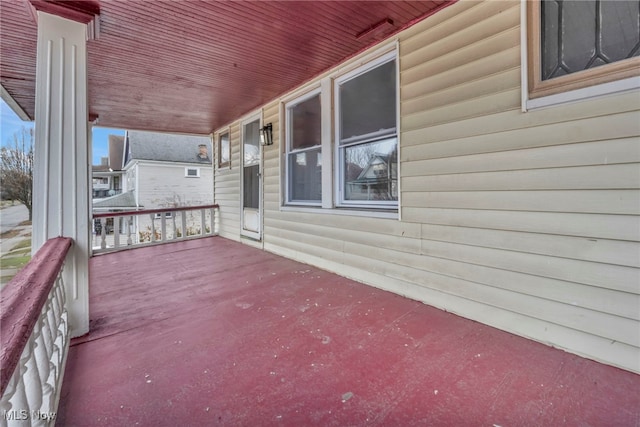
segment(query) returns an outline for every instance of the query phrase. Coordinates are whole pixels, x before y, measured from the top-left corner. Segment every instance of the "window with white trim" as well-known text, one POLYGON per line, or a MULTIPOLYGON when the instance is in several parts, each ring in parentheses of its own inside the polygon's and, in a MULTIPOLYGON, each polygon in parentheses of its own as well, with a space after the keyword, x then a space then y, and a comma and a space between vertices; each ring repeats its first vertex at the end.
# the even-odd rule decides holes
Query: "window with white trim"
POLYGON ((200 168, 192 168, 186 167, 185 170, 185 177, 198 178, 200 177, 200 168))
POLYGON ((528 2, 529 98, 537 98, 623 79, 640 75, 640 4, 637 0, 631 1, 620 0, 612 1, 605 0, 585 1, 563 0, 542 0, 528 2))
POLYGON ((218 136, 218 168, 230 167, 231 152, 230 141, 230 136, 229 131, 222 133, 218 136))
POLYGON ((321 114, 321 95, 319 90, 315 90, 285 105, 286 115, 286 200, 288 204, 311 205, 319 206, 322 201, 322 166, 321 125, 322 121, 321 114))
POLYGON ((336 201, 338 206, 349 207, 396 208, 398 203, 398 129, 397 122, 398 102, 396 52, 391 52, 335 80, 335 107, 336 145, 335 153, 336 165, 336 201))

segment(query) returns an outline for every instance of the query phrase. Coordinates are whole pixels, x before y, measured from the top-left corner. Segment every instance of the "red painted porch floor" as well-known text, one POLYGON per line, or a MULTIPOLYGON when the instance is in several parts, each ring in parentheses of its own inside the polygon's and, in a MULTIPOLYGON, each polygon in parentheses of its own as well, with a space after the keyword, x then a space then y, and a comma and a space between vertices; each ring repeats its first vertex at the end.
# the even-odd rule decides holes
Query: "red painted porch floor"
POLYGON ((67 363, 57 425, 70 426, 279 426, 545 426, 568 425, 593 426, 640 426, 640 376, 560 351, 357 282, 222 238, 216 237, 97 256, 91 259, 91 333, 73 341, 67 363))

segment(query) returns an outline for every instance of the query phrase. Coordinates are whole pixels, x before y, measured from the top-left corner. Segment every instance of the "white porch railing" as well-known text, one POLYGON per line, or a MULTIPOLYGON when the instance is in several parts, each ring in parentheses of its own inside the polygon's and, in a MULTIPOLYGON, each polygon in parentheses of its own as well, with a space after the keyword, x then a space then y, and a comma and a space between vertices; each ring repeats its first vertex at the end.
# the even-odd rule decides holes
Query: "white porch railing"
POLYGON ((205 205, 203 206, 195 206, 118 212, 94 213, 93 218, 94 227, 93 244, 93 253, 97 254, 142 246, 217 235, 219 218, 219 205, 205 205))
POLYGON ((70 238, 61 237, 48 240, 29 262, 0 292, 0 379, 2 396, 0 400, 0 426, 45 426, 54 425, 69 344, 69 333, 64 286, 62 276, 64 261, 73 242, 70 238))

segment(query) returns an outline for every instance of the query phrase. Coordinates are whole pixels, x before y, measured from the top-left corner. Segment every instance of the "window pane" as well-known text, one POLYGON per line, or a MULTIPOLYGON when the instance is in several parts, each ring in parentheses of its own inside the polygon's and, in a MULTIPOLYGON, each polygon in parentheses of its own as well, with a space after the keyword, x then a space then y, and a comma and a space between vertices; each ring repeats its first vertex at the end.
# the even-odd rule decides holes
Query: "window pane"
POLYGON ((243 168, 243 187, 244 185, 243 204, 243 208, 250 208, 259 209, 259 165, 254 165, 243 168))
POLYGON ((290 201, 302 201, 321 202, 321 197, 322 178, 321 175, 321 150, 318 148, 289 154, 289 193, 290 201))
POLYGON ((259 163, 260 157, 260 148, 259 121, 254 121, 244 126, 244 165, 247 166, 259 163))
POLYGON ((634 56, 639 56, 640 52, 640 2, 636 1, 605 1, 601 3, 602 5, 602 51, 605 56, 614 60, 618 58, 622 59, 634 56))
POLYGON ((640 33, 639 29, 640 10, 638 1, 584 1, 546 0, 541 3, 542 57, 542 79, 544 80, 596 67, 640 55, 640 33))
POLYGON ((291 150, 316 146, 321 144, 321 115, 320 96, 317 95, 291 108, 290 112, 291 122, 291 150))
POLYGON ((397 188, 397 138, 392 138, 385 140, 342 148, 342 154, 345 181, 344 194, 344 199, 350 201, 397 201, 398 197, 397 188))
POLYGON ((383 130, 395 130, 396 126, 396 72, 395 61, 390 61, 345 82, 340 87, 340 141, 358 136, 366 135, 383 130))
POLYGON ((224 134, 220 135, 219 143, 219 164, 227 164, 230 160, 230 147, 229 132, 224 134))

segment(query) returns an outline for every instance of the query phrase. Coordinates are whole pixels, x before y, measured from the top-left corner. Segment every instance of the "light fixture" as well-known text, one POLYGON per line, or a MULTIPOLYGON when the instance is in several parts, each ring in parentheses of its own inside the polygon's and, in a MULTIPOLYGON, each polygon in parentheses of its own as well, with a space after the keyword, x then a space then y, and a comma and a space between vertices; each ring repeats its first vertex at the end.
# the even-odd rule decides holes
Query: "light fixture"
POLYGON ((260 136, 261 144, 266 146, 271 145, 273 144, 272 125, 272 123, 269 123, 262 127, 260 131, 260 136))

